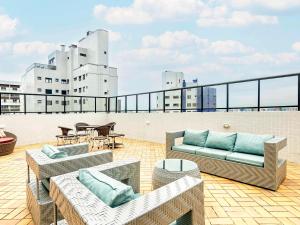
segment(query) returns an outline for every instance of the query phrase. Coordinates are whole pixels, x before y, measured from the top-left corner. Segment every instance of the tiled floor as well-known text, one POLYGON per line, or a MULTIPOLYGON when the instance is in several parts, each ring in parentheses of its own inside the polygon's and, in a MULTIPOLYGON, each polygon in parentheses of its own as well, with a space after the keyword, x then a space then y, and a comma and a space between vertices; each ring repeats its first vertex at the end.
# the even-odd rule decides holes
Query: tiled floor
MULTIPOLYGON (((288 163, 288 175, 286 180, 277 192, 270 191, 202 173, 202 177, 205 182, 205 206, 206 224, 237 224, 242 225, 247 224, 251 225, 258 224, 300 224, 300 164, 288 163)), ((16 149, 15 153, 8 156, 0 157, 0 225, 21 224, 33 224, 31 220, 31 216, 26 208, 25 195, 25 189, 26 169, 24 149, 39 148, 41 144, 21 147, 16 149)), ((147 192, 151 190, 151 180, 152 168, 157 160, 164 158, 164 145, 147 142, 130 140, 125 140, 125 148, 121 148, 114 150, 114 160, 134 157, 141 160, 141 187, 143 192, 147 192)))

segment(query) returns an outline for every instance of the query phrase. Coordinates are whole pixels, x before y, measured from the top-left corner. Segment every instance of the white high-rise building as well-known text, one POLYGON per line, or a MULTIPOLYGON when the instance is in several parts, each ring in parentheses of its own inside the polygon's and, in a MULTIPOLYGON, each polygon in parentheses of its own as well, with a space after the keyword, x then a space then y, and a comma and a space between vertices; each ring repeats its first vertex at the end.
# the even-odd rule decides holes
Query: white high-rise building
POLYGON ((1 102, 1 113, 20 112, 22 111, 22 96, 16 93, 20 93, 21 90, 20 89, 21 82, 13 81, 0 81, 1 102))
MULTIPOLYGON (((162 90, 175 89, 177 88, 192 87, 190 88, 183 89, 182 93, 182 97, 181 96, 181 90, 171 90, 165 92, 165 108, 166 112, 177 112, 181 111, 181 98, 182 98, 182 107, 182 111, 201 111, 201 88, 191 88, 199 85, 198 81, 199 80, 195 79, 191 82, 186 82, 184 78, 184 72, 164 71, 162 74, 162 90)), ((216 107, 216 88, 203 87, 203 111, 215 111, 216 107)), ((160 93, 157 97, 157 109, 163 109, 163 97, 160 93)))
MULTIPOLYGON (((52 97, 32 96, 27 96, 27 111, 44 111, 45 107, 45 103, 47 100, 47 109, 49 112, 62 111, 65 103, 68 111, 76 111, 80 110, 81 97, 72 98, 67 95, 107 97, 118 95, 118 80, 117 69, 109 66, 109 32, 101 29, 94 31, 88 31, 85 37, 80 40, 77 45, 71 44, 67 50, 63 44, 60 50, 56 50, 48 56, 48 64, 35 63, 28 68, 22 78, 22 88, 24 93, 50 94, 55 95, 64 95, 67 97, 51 96, 52 97)), ((94 110, 95 106, 95 98, 82 98, 82 107, 84 111, 94 110)), ((104 100, 97 99, 97 110, 104 110, 105 105, 104 100)))

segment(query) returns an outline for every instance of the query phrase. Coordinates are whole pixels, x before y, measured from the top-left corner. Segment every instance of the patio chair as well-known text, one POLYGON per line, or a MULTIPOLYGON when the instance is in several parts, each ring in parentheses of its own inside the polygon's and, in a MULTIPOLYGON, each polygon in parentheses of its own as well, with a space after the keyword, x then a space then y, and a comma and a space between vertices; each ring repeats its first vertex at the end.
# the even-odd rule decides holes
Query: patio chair
POLYGON ((53 212, 52 201, 49 195, 49 180, 51 177, 71 172, 76 171, 82 168, 90 167, 106 163, 111 162, 113 157, 111 151, 89 152, 88 144, 84 143, 73 145, 67 145, 57 148, 61 151, 66 152, 68 156, 64 158, 54 159, 50 158, 39 149, 37 150, 26 150, 27 174, 27 183, 26 188, 27 206, 32 215, 35 224, 50 224, 52 221, 53 212), (30 176, 30 169, 35 175, 35 181, 31 181, 30 176))
POLYGON ((75 134, 71 134, 70 131, 74 130, 73 129, 66 127, 59 126, 57 127, 61 130, 61 134, 60 135, 56 135, 57 141, 57 145, 65 145, 68 141, 68 144, 72 144, 72 142, 78 142, 78 138, 75 134))
MULTIPOLYGON (((119 225, 123 224, 130 225, 166 225, 171 223, 176 220, 178 225, 204 225, 204 205, 203 180, 196 178, 187 176, 144 195, 119 206, 114 208, 107 205, 102 201, 77 179, 80 172, 75 172, 51 178, 50 183, 50 196, 53 200, 55 210, 54 220, 54 224, 98 225, 119 225), (65 219, 56 223, 57 219, 56 212, 60 212, 65 219)), ((134 193, 140 192, 140 162, 136 160, 125 160, 123 161, 117 161, 94 167, 93 168, 117 180, 132 186, 134 193)))
POLYGON ((82 122, 77 123, 75 124, 76 134, 78 138, 78 141, 81 142, 81 138, 86 142, 88 139, 89 134, 88 133, 86 128, 80 127, 83 126, 88 126, 89 124, 82 122))
POLYGON ((100 146, 101 146, 103 150, 103 146, 105 145, 109 145, 109 135, 111 131, 111 126, 103 125, 105 126, 101 126, 95 129, 97 134, 97 136, 93 137, 92 140, 92 147, 93 149, 96 145, 99 150, 100 146))

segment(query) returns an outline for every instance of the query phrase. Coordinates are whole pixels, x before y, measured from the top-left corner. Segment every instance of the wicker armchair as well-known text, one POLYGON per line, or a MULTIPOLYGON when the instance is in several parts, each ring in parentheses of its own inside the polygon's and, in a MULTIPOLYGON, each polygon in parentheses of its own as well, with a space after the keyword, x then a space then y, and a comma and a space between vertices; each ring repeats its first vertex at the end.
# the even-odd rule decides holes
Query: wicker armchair
POLYGON ((2 156, 7 155, 12 153, 16 144, 17 138, 17 136, 9 132, 5 132, 5 133, 7 137, 11 137, 15 139, 14 140, 10 142, 6 143, 1 143, 0 146, 0 156, 2 156))
MULTIPOLYGON (((53 200, 55 209, 54 224, 98 225, 168 225, 177 219, 177 225, 205 225, 204 214, 204 205, 203 180, 187 176, 144 195, 141 196, 136 199, 115 208, 111 208, 104 203, 78 180, 78 171, 50 178, 50 196, 53 200), (60 212, 65 219, 57 223, 56 212, 60 212)), ((104 164, 93 168, 115 179, 123 182, 133 187, 134 192, 140 192, 140 162, 136 160, 125 160, 104 164)))

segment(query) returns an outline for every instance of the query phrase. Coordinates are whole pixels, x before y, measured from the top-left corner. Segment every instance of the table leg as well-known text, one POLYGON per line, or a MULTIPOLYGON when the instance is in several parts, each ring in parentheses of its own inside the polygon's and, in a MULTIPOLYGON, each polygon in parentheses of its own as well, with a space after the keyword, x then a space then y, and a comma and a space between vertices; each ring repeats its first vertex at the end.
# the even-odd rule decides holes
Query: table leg
POLYGON ((53 208, 54 206, 53 210, 54 208, 54 225, 57 225, 57 207, 55 203, 53 203, 53 208))
POLYGON ((30 168, 28 164, 27 165, 27 183, 30 183, 30 168))
POLYGON ((37 196, 37 200, 39 200, 39 181, 37 177, 36 178, 36 184, 37 194, 36 192, 37 196))

